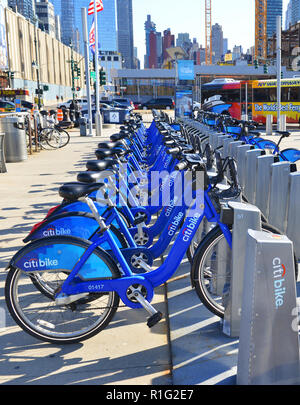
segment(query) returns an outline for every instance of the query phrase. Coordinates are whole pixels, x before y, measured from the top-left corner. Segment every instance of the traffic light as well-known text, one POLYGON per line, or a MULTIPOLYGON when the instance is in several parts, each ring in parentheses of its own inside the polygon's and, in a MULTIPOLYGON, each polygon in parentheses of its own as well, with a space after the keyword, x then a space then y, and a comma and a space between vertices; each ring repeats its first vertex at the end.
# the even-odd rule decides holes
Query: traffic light
POLYGON ((78 66, 77 71, 77 76, 80 77, 81 75, 81 70, 78 66))
POLYGON ((13 81, 14 77, 14 73, 16 72, 10 72, 10 77, 13 81))
POLYGON ((281 79, 283 79, 283 72, 281 70, 281 79))
POLYGON ((258 60, 254 60, 254 65, 255 69, 258 69, 259 65, 258 64, 258 60))
POLYGON ((106 84, 106 72, 103 70, 101 70, 100 73, 100 85, 102 86, 106 84))
POLYGON ((78 92, 82 89, 80 87, 76 87, 76 91, 78 92))
POLYGON ((268 67, 265 63, 264 68, 264 74, 268 74, 268 67))

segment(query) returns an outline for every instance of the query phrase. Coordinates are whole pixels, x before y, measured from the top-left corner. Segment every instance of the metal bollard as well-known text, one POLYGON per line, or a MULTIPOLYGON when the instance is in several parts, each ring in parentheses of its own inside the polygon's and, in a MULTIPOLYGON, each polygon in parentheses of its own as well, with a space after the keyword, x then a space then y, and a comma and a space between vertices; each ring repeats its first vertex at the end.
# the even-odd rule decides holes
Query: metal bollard
POLYGON ((296 165, 289 162, 279 162, 271 165, 271 175, 270 194, 268 216, 268 222, 279 230, 284 233, 286 232, 287 222, 287 207, 288 203, 289 181, 289 177, 290 173, 298 171, 296 165))
POLYGON ((296 256, 299 261, 300 257, 300 231, 299 233, 300 225, 299 205, 300 191, 300 172, 297 172, 289 174, 289 189, 287 194, 288 196, 287 221, 286 234, 293 242, 296 256))
POLYGON ((247 243, 247 233, 249 229, 261 230, 261 213, 259 209, 253 205, 237 202, 229 202, 228 206, 233 209, 232 251, 232 259, 230 279, 230 286, 226 289, 224 291, 223 301, 225 305, 225 310, 223 324, 223 333, 231 337, 238 337, 240 330, 241 309, 243 288, 244 268, 246 247, 247 243))
POLYGON ((271 136, 273 133, 273 115, 269 114, 268 116, 267 114, 266 121, 266 134, 267 136, 271 136))
POLYGON ((240 328, 237 374, 237 385, 292 385, 300 383, 299 362, 298 315, 296 296, 296 289, 292 242, 285 236, 251 230, 248 231, 244 278, 244 282, 240 328))
POLYGON ((271 155, 267 155, 265 156, 261 156, 257 158, 257 172, 256 185, 255 200, 255 204, 262 212, 266 219, 268 218, 269 208, 270 189, 271 177, 271 165, 279 161, 279 157, 271 155))

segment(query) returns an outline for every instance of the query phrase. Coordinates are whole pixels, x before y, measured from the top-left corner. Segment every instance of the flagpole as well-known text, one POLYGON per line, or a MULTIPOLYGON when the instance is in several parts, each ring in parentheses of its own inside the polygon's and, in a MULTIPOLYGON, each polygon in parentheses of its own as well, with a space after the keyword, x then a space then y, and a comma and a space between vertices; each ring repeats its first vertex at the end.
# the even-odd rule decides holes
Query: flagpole
POLYGON ((91 98, 90 81, 89 60, 88 34, 86 8, 81 8, 82 22, 83 35, 84 43, 85 68, 86 76, 87 101, 88 103, 88 127, 89 129, 88 136, 93 136, 92 125, 92 111, 91 98))
POLYGON ((96 127, 96 136, 101 136, 102 134, 102 117, 100 111, 100 101, 99 97, 100 93, 99 82, 99 60, 98 39, 98 26, 97 15, 96 4, 96 0, 94 0, 94 17, 95 39, 95 60, 96 82, 96 93, 95 97, 96 107, 95 121, 96 127))

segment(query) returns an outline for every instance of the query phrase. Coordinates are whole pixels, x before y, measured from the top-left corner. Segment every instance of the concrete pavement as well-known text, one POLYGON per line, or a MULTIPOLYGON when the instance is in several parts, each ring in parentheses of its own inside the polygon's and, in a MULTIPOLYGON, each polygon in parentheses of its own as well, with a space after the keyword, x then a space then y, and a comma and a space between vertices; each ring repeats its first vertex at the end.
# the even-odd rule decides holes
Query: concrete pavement
MULTIPOLYGON (((60 346, 52 345, 38 341, 21 330, 10 317, 6 310, 3 291, 5 276, 4 268, 11 257, 23 244, 22 240, 27 234, 35 223, 43 219, 48 209, 61 202, 57 192, 58 187, 65 182, 75 180, 78 172, 85 169, 85 161, 95 158, 94 153, 100 138, 90 138, 80 137, 78 131, 71 130, 71 143, 66 148, 56 151, 42 151, 32 156, 25 162, 7 164, 8 173, 0 175, 0 336, 0 384, 5 385, 134 385, 196 385, 235 384, 235 379, 238 350, 238 339, 231 339, 223 334, 219 318, 211 314, 201 303, 190 285, 189 274, 190 269, 188 261, 184 261, 172 279, 158 289, 152 304, 164 314, 163 320, 150 330, 146 324, 147 314, 142 310, 131 310, 120 306, 113 321, 107 328, 95 337, 76 345, 60 346)), ((294 139, 293 145, 300 148, 300 135, 292 139, 284 140, 283 147, 289 146, 294 139)), ((113 128, 106 128, 102 140, 107 140, 112 133, 117 131, 113 128)))

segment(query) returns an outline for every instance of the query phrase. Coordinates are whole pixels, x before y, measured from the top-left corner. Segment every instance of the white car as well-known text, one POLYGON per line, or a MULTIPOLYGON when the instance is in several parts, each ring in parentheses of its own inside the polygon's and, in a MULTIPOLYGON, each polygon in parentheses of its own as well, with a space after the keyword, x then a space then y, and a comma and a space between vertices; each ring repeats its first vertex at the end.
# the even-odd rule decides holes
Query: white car
MULTIPOLYGON (((88 108, 88 106, 87 99, 81 98, 83 99, 77 99, 77 104, 78 102, 79 108, 80 110, 88 108)), ((66 102, 58 104, 58 108, 62 108, 60 107, 64 106, 67 108, 70 108, 71 102, 72 104, 73 99, 71 99, 66 102)))

